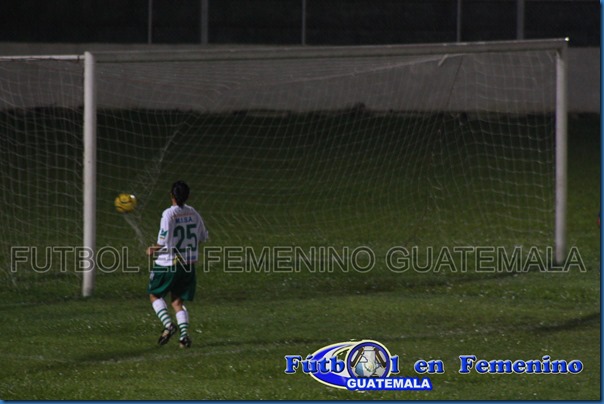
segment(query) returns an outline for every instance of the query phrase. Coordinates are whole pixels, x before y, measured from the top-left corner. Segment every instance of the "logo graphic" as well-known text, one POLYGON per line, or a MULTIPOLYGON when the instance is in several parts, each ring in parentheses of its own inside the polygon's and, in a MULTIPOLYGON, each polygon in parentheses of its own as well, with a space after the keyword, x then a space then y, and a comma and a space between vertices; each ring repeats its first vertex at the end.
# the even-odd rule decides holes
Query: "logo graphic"
POLYGON ((385 348, 385 347, 373 342, 365 342, 354 347, 349 353, 347 363, 349 372, 357 377, 383 377, 385 373, 387 377, 390 369, 389 355, 385 348))
POLYGON ((332 387, 351 390, 432 390, 432 385, 429 378, 390 376, 399 373, 399 355, 391 355, 387 348, 379 342, 370 340, 337 343, 324 347, 309 355, 304 359, 299 355, 285 355, 286 364, 285 373, 290 374, 296 373, 300 369, 304 373, 310 375, 319 382, 332 387))

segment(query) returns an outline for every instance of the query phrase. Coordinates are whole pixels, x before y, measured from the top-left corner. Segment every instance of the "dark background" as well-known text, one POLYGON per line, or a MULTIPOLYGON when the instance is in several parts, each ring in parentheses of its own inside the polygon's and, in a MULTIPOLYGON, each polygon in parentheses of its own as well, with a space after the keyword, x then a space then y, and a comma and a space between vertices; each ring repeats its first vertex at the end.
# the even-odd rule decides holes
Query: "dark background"
MULTIPOLYGON (((458 0, 306 0, 306 45, 342 45, 453 42, 457 40, 457 14, 458 0)), ((0 5, 0 42, 57 42, 148 43, 149 0, 1 0, 0 5)), ((208 42, 215 44, 237 43, 246 44, 301 44, 302 18, 302 0, 208 0, 208 42)), ((600 18, 600 3, 594 0, 525 0, 524 39, 570 37, 570 46, 599 46, 600 18)), ((461 0, 461 41, 517 39, 516 0, 461 0)), ((152 0, 152 43, 192 44, 201 42, 201 0, 152 0)))

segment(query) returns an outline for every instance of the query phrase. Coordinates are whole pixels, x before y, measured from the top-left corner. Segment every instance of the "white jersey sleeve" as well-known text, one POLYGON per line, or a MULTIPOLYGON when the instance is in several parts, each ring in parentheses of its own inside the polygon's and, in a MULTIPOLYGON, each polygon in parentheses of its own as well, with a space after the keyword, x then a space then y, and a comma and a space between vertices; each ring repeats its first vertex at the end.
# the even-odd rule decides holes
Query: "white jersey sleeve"
POLYGON ((161 246, 166 246, 167 244, 171 244, 171 238, 172 232, 170 232, 171 224, 169 212, 169 208, 163 212, 162 217, 160 223, 160 228, 157 239, 157 244, 161 246))

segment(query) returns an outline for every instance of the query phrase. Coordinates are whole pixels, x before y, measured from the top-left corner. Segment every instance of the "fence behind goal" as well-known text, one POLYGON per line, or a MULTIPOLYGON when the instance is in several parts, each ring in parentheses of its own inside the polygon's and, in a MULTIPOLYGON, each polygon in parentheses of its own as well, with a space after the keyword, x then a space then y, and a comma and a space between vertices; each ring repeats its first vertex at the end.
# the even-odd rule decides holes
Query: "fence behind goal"
POLYGON ((169 205, 169 185, 179 178, 188 182, 192 190, 190 201, 203 215, 215 245, 288 246, 368 246, 380 252, 394 246, 536 246, 542 250, 555 244, 557 257, 564 255, 565 173, 565 108, 564 55, 567 42, 555 40, 452 45, 214 50, 166 53, 125 52, 95 54, 93 81, 96 124, 92 125, 96 155, 95 201, 83 200, 84 137, 84 65, 82 57, 3 58, 0 62, 0 102, 2 218, 6 230, 0 238, 3 271, 14 284, 18 278, 11 250, 13 246, 70 246, 83 244, 83 210, 89 202, 96 212, 91 230, 96 247, 109 246, 140 251, 155 239, 162 210, 169 205), (122 215, 113 210, 113 199, 120 192, 136 194, 140 206, 134 214, 122 215))

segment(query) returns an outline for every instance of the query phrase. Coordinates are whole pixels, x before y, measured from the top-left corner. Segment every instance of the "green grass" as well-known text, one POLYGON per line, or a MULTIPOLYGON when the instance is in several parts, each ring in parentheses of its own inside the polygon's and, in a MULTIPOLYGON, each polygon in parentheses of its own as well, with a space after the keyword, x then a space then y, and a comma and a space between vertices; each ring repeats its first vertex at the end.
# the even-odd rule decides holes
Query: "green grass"
MULTIPOLYGON (((550 273, 535 271, 506 274, 389 272, 381 263, 368 273, 347 272, 319 273, 225 273, 219 269, 199 274, 198 298, 190 305, 193 348, 183 352, 174 341, 160 349, 155 344, 161 328, 144 293, 148 276, 143 255, 133 257, 133 264, 146 269, 139 273, 99 273, 94 298, 79 298, 80 274, 55 268, 47 274, 26 273, 4 274, 0 312, 4 331, 0 343, 3 365, 0 369, 0 399, 136 399, 161 400, 212 399, 376 399, 545 400, 600 399, 600 259, 599 232, 595 223, 600 196, 599 117, 579 117, 571 120, 569 144, 569 244, 579 247, 587 272, 550 273), (380 341, 401 358, 402 375, 414 375, 412 364, 419 359, 443 359, 446 374, 432 376, 433 392, 351 392, 324 387, 305 374, 285 375, 284 355, 306 355, 331 343, 364 338, 380 341), (579 375, 462 375, 457 372, 461 354, 473 354, 484 359, 536 359, 548 354, 554 359, 582 359, 585 368, 579 375)), ((447 233, 463 234, 465 227, 428 228, 429 217, 421 219, 417 238, 404 234, 414 226, 388 230, 398 214, 422 203, 398 210, 393 200, 363 194, 353 180, 332 191, 329 180, 323 183, 325 200, 298 199, 313 178, 301 178, 293 167, 283 167, 280 161, 256 169, 255 176, 241 183, 228 183, 238 164, 248 164, 261 156, 246 155, 249 160, 234 161, 220 171, 217 156, 230 162, 234 155, 220 154, 220 146, 208 151, 196 180, 219 195, 203 195, 197 200, 214 237, 210 245, 239 244, 258 246, 291 242, 290 235, 268 234, 270 229, 289 230, 274 226, 289 214, 275 202, 273 223, 240 222, 223 212, 249 210, 254 218, 271 218, 263 209, 260 195, 227 200, 220 207, 220 197, 271 182, 271 173, 283 175, 272 190, 288 184, 292 178, 306 181, 275 195, 276 201, 290 204, 299 215, 290 215, 292 232, 299 245, 368 245, 381 252, 402 236, 406 246, 416 241, 442 243, 447 233), (355 197, 355 202, 370 201, 356 211, 353 204, 329 207, 329 202, 344 190, 355 197), (348 232, 361 228, 353 221, 338 223, 336 219, 347 218, 369 219, 373 210, 377 213, 366 234, 348 232), (319 213, 309 214, 307 208, 322 208, 319 213)), ((140 224, 154 237, 161 201, 148 203, 140 224)), ((111 240, 110 231, 129 231, 121 216, 109 211, 101 216, 112 222, 100 239, 111 240)), ((100 200, 112 200, 113 190, 101 189, 100 200)), ((340 178, 353 167, 340 163, 340 178)), ((157 185, 157 195, 164 195, 162 183, 157 185)), ((318 195, 321 189, 309 189, 310 195, 318 195)), ((493 229, 479 228, 478 236, 493 229)), ((247 144, 239 143, 242 150, 250 150, 247 144)), ((306 176, 313 172, 313 167, 306 167, 306 176)), ((360 166, 371 169, 370 160, 360 166)))
POLYGON ((599 394, 599 328, 597 275, 592 271, 586 274, 545 275, 540 273, 470 282, 455 282, 434 286, 421 286, 389 292, 361 293, 320 293, 308 291, 303 295, 287 298, 208 299, 203 296, 212 293, 202 286, 202 298, 190 306, 194 346, 188 351, 181 351, 174 342, 162 348, 155 347, 158 324, 144 297, 123 299, 98 297, 85 301, 74 299, 43 304, 6 305, 1 310, 9 315, 2 344, 4 365, 1 372, 0 387, 4 398, 53 399, 318 399, 416 398, 439 399, 597 399, 599 394), (322 346, 352 338, 372 338, 386 344, 391 351, 400 355, 403 374, 412 375, 412 364, 419 359, 443 359, 447 373, 433 377, 434 391, 427 393, 378 393, 364 394, 328 389, 302 374, 284 375, 284 354, 309 354, 322 346), (460 354, 474 354, 482 358, 534 359, 548 354, 554 358, 581 359, 586 367, 582 374, 569 376, 498 376, 458 375, 460 354), (565 293, 560 293, 559 283, 565 283, 565 293))

